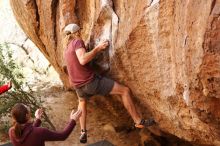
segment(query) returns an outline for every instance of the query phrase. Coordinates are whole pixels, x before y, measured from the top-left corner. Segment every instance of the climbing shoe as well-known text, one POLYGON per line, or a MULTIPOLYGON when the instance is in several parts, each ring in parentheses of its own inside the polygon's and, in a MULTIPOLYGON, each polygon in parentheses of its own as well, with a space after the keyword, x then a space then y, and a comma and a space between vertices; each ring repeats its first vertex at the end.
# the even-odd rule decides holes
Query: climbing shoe
POLYGON ((87 130, 82 130, 81 133, 80 137, 79 140, 80 138, 80 143, 86 143, 87 141, 87 130))
POLYGON ((140 128, 141 129, 142 128, 151 126, 156 124, 156 121, 155 123, 154 119, 151 118, 146 120, 142 119, 141 121, 138 125, 136 122, 135 126, 136 128, 140 128))

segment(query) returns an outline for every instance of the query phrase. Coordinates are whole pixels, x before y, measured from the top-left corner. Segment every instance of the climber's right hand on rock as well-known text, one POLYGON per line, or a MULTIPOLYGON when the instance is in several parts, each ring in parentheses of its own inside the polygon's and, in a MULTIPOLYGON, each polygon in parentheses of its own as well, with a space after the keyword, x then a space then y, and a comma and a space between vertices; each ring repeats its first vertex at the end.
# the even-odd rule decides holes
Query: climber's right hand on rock
POLYGON ((70 115, 70 119, 77 121, 80 117, 82 113, 82 110, 80 109, 78 109, 75 113, 73 109, 70 115))
POLYGON ((105 41, 104 41, 98 44, 97 47, 99 51, 101 51, 105 49, 109 46, 109 41, 107 40, 105 41))

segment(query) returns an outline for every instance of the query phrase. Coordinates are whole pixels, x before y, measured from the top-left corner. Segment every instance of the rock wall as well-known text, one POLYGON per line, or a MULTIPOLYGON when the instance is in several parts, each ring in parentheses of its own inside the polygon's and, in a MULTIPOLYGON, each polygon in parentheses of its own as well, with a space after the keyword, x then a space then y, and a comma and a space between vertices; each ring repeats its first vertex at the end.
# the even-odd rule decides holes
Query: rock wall
MULTIPOLYGON (((57 84, 61 84, 59 77, 53 68, 48 61, 38 49, 35 45, 26 35, 19 26, 14 17, 12 10, 10 6, 10 2, 7 0, 1 0, 0 3, 0 28, 2 28, 0 32, 0 44, 4 46, 5 45, 2 44, 7 43, 12 52, 13 56, 13 57, 16 61, 16 63, 22 66, 22 72, 25 77, 25 82, 28 82, 29 86, 31 86, 32 90, 36 89, 39 85, 47 82, 47 86, 48 85, 52 86, 57 84)), ((4 47, 0 49, 8 49, 4 47)))
POLYGON ((26 33, 39 48, 54 67, 59 74, 64 85, 68 86, 68 77, 62 68, 63 64, 63 51, 66 45, 66 38, 63 32, 64 26, 69 23, 77 23, 84 29, 81 29, 81 37, 92 47, 101 40, 108 39, 112 42, 107 51, 100 54, 97 58, 97 63, 114 78, 127 85, 131 88, 144 114, 146 109, 150 110, 163 131, 168 132, 186 140, 203 144, 207 144, 220 145, 220 47, 220 0, 142 0, 137 1, 125 0, 21 0, 11 0, 11 5, 17 20, 26 33))

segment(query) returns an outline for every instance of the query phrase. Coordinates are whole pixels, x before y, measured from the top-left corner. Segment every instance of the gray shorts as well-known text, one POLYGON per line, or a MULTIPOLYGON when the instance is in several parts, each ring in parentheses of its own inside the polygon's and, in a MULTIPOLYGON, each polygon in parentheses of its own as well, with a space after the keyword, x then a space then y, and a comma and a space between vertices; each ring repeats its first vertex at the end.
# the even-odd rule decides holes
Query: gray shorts
POLYGON ((114 80, 104 77, 100 76, 101 75, 96 75, 92 81, 85 85, 79 88, 77 88, 75 89, 77 94, 80 99, 82 98, 85 99, 89 99, 91 96, 96 95, 104 95, 102 96, 108 95, 111 91, 114 85, 114 80))

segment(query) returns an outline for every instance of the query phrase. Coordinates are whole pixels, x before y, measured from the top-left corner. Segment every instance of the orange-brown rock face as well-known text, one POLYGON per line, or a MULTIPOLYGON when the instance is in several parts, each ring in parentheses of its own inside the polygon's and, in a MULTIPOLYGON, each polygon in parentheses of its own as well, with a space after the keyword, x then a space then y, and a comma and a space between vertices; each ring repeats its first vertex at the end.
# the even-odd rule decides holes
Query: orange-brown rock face
POLYGON ((25 32, 39 48, 55 68, 59 74, 64 84, 68 86, 68 77, 64 72, 62 68, 63 64, 63 51, 66 45, 64 38, 63 28, 66 24, 73 23, 78 23, 82 29, 80 33, 82 38, 92 46, 103 39, 109 39, 111 44, 108 50, 100 55, 98 60, 98 64, 112 75, 112 77, 128 85, 142 105, 142 112, 149 108, 161 129, 186 140, 204 144, 209 144, 220 145, 220 36, 220 0, 151 0, 140 0, 136 1, 126 0, 36 0, 11 0, 12 7, 17 20, 25 32))

